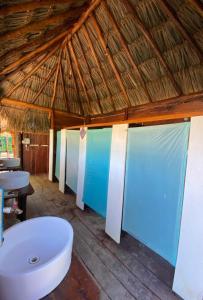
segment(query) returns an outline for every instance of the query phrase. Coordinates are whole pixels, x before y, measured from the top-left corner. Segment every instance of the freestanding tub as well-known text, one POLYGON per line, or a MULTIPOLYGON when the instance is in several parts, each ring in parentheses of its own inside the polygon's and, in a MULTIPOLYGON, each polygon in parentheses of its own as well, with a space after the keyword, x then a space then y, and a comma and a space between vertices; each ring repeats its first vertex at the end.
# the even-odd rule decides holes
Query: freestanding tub
POLYGON ((68 271, 70 266, 72 253, 73 235, 72 227, 69 222, 61 218, 48 216, 46 217, 34 218, 15 225, 4 232, 4 241, 2 247, 0 247, 0 299, 5 300, 37 300, 45 296, 55 289, 63 279, 68 271))

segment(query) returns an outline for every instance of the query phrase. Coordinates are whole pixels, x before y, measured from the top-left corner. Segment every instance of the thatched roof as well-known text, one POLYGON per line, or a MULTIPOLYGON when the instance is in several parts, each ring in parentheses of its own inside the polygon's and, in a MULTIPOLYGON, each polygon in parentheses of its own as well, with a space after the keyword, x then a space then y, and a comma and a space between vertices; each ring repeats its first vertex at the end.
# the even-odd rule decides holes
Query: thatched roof
MULTIPOLYGON (((15 0, 2 5, 1 21, 0 25, 1 29, 0 75, 4 76, 1 84, 3 100, 2 104, 6 106, 12 106, 12 109, 4 108, 1 113, 12 115, 18 102, 8 102, 11 99, 65 112, 83 116, 94 116, 119 111, 128 107, 137 107, 146 104, 203 92, 203 74, 202 61, 203 39, 203 21, 202 2, 198 0, 123 0, 83 1, 35 1, 15 0), (76 25, 72 26, 82 12, 81 20, 76 25), (83 12, 88 2, 89 11, 83 12), (49 39, 53 39, 48 44, 44 43, 49 39)), ((49 126, 47 112, 36 113, 28 107, 26 110, 32 117, 26 116, 28 124, 32 118, 32 128, 35 123, 45 127, 49 126), (43 120, 43 125, 39 122, 39 118, 43 120)), ((20 115, 18 106, 18 111, 15 115, 20 115)))

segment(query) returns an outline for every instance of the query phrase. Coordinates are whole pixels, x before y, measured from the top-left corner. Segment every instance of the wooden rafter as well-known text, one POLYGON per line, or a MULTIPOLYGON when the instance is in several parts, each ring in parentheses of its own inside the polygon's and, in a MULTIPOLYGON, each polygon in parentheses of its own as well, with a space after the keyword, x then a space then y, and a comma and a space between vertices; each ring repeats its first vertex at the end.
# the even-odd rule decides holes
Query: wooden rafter
POLYGON ((76 69, 82 86, 85 94, 85 98, 86 97, 89 109, 89 113, 92 112, 92 111, 90 103, 90 99, 85 86, 82 76, 80 71, 78 62, 73 48, 71 40, 69 40, 68 44, 70 52, 71 55, 75 64, 76 69))
POLYGON ((51 101, 51 106, 52 110, 54 108, 55 98, 56 98, 57 86, 59 74, 61 59, 62 53, 62 49, 61 47, 59 55, 58 60, 57 66, 56 73, 54 81, 53 93, 51 101))
POLYGON ((115 19, 106 2, 104 1, 101 3, 104 5, 105 11, 106 12, 115 32, 119 35, 122 48, 124 49, 130 62, 133 68, 139 79, 144 90, 146 95, 147 95, 149 101, 152 102, 151 96, 150 95, 147 89, 146 85, 142 76, 137 65, 135 63, 131 53, 130 52, 127 43, 127 41, 124 36, 120 30, 118 25, 115 19))
POLYGON ((116 110, 114 102, 112 98, 111 93, 104 75, 101 64, 98 58, 92 42, 91 40, 85 24, 85 23, 83 24, 82 30, 86 38, 91 51, 100 73, 102 79, 106 89, 107 90, 110 97, 110 99, 112 106, 115 112, 115 110, 116 110))
POLYGON ((93 89, 96 96, 96 98, 98 102, 101 114, 102 112, 103 114, 103 111, 101 103, 98 95, 96 89, 91 73, 91 70, 88 63, 86 58, 85 55, 81 42, 77 33, 75 33, 74 38, 75 36, 77 40, 80 47, 83 58, 83 60, 84 60, 87 67, 90 79, 90 80, 92 84, 93 89))
MULTIPOLYGON (((3 98, 1 99, 0 100, 0 105, 7 106, 12 106, 10 107, 16 106, 20 108, 26 108, 40 111, 48 113, 52 113, 53 110, 49 107, 37 105, 38 104, 33 104, 28 102, 24 102, 24 101, 7 98, 3 98)), ((55 113, 62 116, 67 117, 72 117, 77 118, 83 120, 85 119, 84 116, 82 116, 72 113, 66 112, 59 110, 54 110, 55 113)))
POLYGON ((76 79, 75 78, 73 69, 71 60, 69 52, 67 47, 66 45, 64 49, 66 58, 69 62, 70 71, 73 79, 73 84, 74 82, 75 89, 77 96, 80 108, 81 113, 84 115, 84 111, 81 100, 79 92, 79 90, 76 79))
POLYGON ((62 84, 63 92, 65 99, 67 110, 69 112, 70 112, 70 108, 68 99, 65 87, 64 76, 63 77, 62 63, 60 63, 60 73, 62 84))
POLYGON ((182 95, 182 91, 175 80, 168 66, 162 56, 162 54, 159 49, 158 46, 153 39, 153 38, 150 32, 146 29, 144 25, 141 21, 138 15, 136 10, 129 0, 126 0, 126 6, 127 4, 133 16, 136 21, 136 25, 141 32, 149 43, 159 60, 165 69, 165 70, 173 85, 178 95, 182 95))
MULTIPOLYGON (((159 0, 158 1, 160 7, 163 11, 173 22, 185 39, 195 51, 199 58, 200 62, 202 62, 203 58, 202 51, 199 47, 195 40, 189 35, 177 17, 173 11, 166 2, 167 1, 159 0)), ((194 4, 196 3, 197 5, 197 2, 193 0, 191 0, 189 1, 194 4)))
POLYGON ((41 94, 43 90, 48 83, 51 78, 53 75, 56 69, 56 66, 54 66, 50 71, 48 75, 41 86, 38 92, 35 96, 32 102, 34 104, 37 100, 41 94))
POLYGON ((11 89, 7 95, 8 98, 19 86, 34 74, 48 59, 55 53, 58 48, 58 46, 56 47, 46 55, 45 56, 43 59, 42 58, 38 64, 37 62, 37 65, 22 79, 11 89))
POLYGON ((131 103, 128 96, 118 70, 117 69, 115 65, 111 54, 109 50, 106 46, 106 44, 104 38, 104 37, 94 15, 91 15, 90 18, 93 24, 94 28, 97 33, 99 41, 103 49, 106 54, 108 60, 111 66, 115 76, 117 80, 122 92, 124 96, 125 101, 127 105, 127 106, 131 106, 131 103))
POLYGON ((189 1, 196 9, 200 14, 202 17, 203 15, 203 4, 198 0, 189 0, 189 1))

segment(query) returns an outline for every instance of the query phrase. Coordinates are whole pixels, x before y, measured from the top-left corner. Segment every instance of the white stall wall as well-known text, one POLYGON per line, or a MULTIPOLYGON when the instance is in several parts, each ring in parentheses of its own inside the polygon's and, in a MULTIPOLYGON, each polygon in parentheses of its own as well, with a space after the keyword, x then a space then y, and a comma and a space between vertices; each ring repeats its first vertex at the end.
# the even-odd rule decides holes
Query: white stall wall
POLYGON ((113 125, 112 136, 111 148, 110 165, 109 174, 108 193, 107 206, 106 225, 105 232, 109 235, 118 243, 120 242, 121 228, 122 217, 124 185, 125 171, 126 150, 127 140, 128 124, 121 125, 113 125))
POLYGON ((59 189, 63 194, 65 191, 65 179, 66 161, 66 134, 67 130, 66 129, 62 129, 61 132, 61 138, 60 155, 60 165, 59 182, 59 189))
POLYGON ((184 199, 183 204, 182 219, 178 254, 174 280, 173 290, 185 300, 203 300, 203 117, 193 117, 191 121, 190 137, 189 141, 188 158, 186 175, 184 199))
POLYGON ((54 142, 54 131, 55 130, 51 129, 49 131, 49 172, 48 177, 50 181, 53 181, 53 158, 54 142))
POLYGON ((76 204, 80 209, 84 210, 83 194, 84 188, 85 167, 86 165, 86 150, 87 134, 87 130, 89 130, 85 127, 84 127, 80 129, 80 135, 79 154, 79 159, 78 172, 77 191, 76 204))

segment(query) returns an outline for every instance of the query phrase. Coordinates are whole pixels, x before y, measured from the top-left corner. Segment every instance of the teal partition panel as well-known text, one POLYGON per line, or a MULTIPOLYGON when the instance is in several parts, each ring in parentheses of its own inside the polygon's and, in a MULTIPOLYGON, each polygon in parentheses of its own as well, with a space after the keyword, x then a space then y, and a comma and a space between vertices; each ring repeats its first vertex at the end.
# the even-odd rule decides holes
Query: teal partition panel
POLYGON ((79 130, 68 130, 67 133, 67 152, 66 159, 66 183, 76 194, 77 190, 78 168, 79 152, 80 134, 79 130))
POLYGON ((4 193, 3 189, 0 188, 0 246, 2 245, 3 241, 3 215, 4 199, 4 193))
POLYGON ((185 176, 189 130, 189 123, 174 124, 134 128, 129 128, 128 139, 126 170, 123 217, 123 229, 163 257, 174 266, 176 262, 181 218, 185 176))
POLYGON ((107 197, 108 189, 109 166, 110 162, 111 139, 112 133, 112 128, 107 128, 105 129, 89 129, 87 135, 87 144, 86 165, 85 176, 84 191, 83 200, 85 204, 86 204, 99 214, 104 217, 106 216, 107 197))
POLYGON ((60 170, 60 157, 61 141, 61 131, 57 131, 57 135, 56 148, 56 155, 55 170, 55 175, 58 180, 59 180, 60 170))

